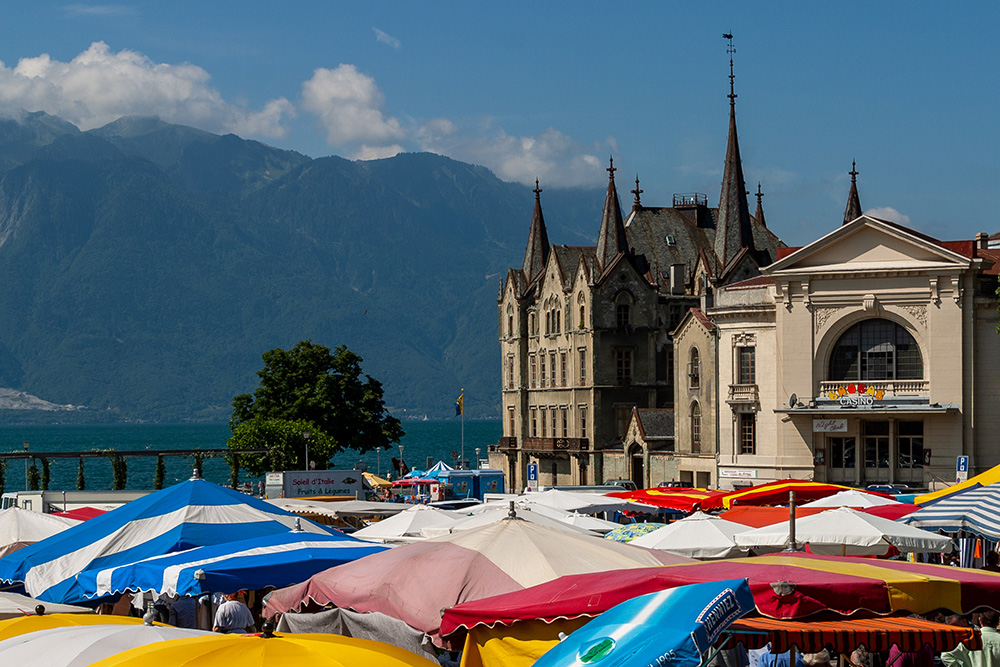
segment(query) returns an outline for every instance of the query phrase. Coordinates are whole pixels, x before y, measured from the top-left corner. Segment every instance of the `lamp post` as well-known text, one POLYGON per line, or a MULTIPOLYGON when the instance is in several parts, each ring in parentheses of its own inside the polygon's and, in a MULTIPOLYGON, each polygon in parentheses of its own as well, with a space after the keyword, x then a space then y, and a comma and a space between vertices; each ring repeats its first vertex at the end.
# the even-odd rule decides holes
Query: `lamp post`
POLYGON ((310 471, 309 452, 308 441, 311 434, 307 431, 308 432, 303 432, 303 436, 305 448, 305 470, 310 471))
POLYGON ((29 488, 28 479, 28 462, 27 451, 28 453, 30 442, 23 442, 23 447, 26 454, 24 461, 25 475, 25 488, 26 492, 29 488))
POLYGON ((403 456, 404 447, 401 443, 399 446, 400 454, 400 477, 403 477, 402 472, 404 459, 403 456))
POLYGON ((380 478, 381 476, 380 457, 381 447, 376 447, 377 459, 377 473, 380 478))
POLYGON ((480 468, 480 449, 482 448, 477 447, 476 449, 475 447, 476 457, 476 464, 475 468, 478 469, 480 468))

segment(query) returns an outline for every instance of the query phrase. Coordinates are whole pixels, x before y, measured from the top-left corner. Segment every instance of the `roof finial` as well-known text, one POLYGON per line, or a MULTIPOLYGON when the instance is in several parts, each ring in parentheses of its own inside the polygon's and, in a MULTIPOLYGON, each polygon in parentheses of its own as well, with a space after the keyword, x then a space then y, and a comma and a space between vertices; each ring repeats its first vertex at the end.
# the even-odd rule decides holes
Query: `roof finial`
POLYGON ((614 172, 618 170, 613 166, 613 156, 609 156, 609 163, 610 165, 607 169, 610 175, 610 180, 614 181, 614 172))
POLYGON ((856 160, 852 160, 852 169, 849 173, 850 176, 851 174, 852 179, 852 183, 856 183, 856 177, 859 173, 856 169, 856 160))
POLYGON ((540 194, 543 190, 539 188, 539 181, 536 177, 536 186, 534 190, 533 191, 536 196, 536 201, 540 201, 540 194))
POLYGON ((733 107, 735 104, 735 99, 737 96, 734 91, 734 67, 732 54, 736 53, 736 50, 733 44, 733 33, 726 33, 722 36, 728 40, 728 45, 727 52, 730 56, 730 93, 728 96, 733 107))
POLYGON ((636 176, 635 185, 636 185, 635 189, 631 191, 634 195, 634 204, 633 209, 637 209, 641 207, 640 195, 644 192, 639 186, 639 179, 637 174, 636 176))
POLYGON ((763 196, 761 188, 761 184, 762 183, 758 182, 758 189, 756 195, 758 206, 762 205, 761 204, 761 201, 763 196))

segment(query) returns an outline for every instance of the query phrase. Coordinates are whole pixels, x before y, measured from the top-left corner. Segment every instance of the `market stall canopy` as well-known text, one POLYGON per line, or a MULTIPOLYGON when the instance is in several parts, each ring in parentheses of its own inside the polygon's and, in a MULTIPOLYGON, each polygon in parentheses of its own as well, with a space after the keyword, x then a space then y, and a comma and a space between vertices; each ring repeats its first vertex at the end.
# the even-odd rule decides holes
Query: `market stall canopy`
POLYGON ((121 652, 153 643, 176 639, 202 637, 212 634, 206 631, 148 624, 78 626, 55 628, 26 634, 0 641, 0 665, 22 665, 43 664, 47 667, 87 667, 93 663, 121 652))
POLYGON ((91 609, 84 607, 47 602, 32 598, 12 592, 0 591, 0 620, 20 617, 35 614, 35 609, 40 605, 44 607, 45 614, 69 614, 92 613, 91 609))
POLYGON ((914 503, 923 506, 951 495, 978 486, 988 486, 992 484, 1000 483, 1000 465, 997 465, 982 473, 967 480, 936 491, 916 496, 914 503))
POLYGON ((977 628, 948 625, 911 617, 894 617, 851 619, 828 621, 794 621, 755 617, 739 619, 729 629, 729 645, 739 642, 749 649, 761 648, 769 642, 773 653, 783 653, 793 648, 802 653, 816 653, 826 648, 835 653, 849 653, 861 644, 874 653, 885 652, 895 645, 903 652, 915 652, 928 645, 936 652, 953 650, 960 642, 971 650, 978 650, 983 644, 977 628))
POLYGON ((565 491, 557 489, 551 489, 541 492, 526 493, 520 497, 521 501, 528 504, 540 505, 569 512, 579 512, 585 514, 592 514, 602 512, 613 512, 623 510, 634 510, 635 506, 623 499, 601 494, 569 491, 565 491))
POLYGON ((902 517, 899 522, 923 529, 955 533, 961 531, 994 540, 1000 539, 1000 484, 992 484, 988 486, 975 486, 942 498, 917 511, 902 517))
POLYGON ((287 511, 302 515, 317 515, 337 519, 346 517, 391 516, 412 507, 413 504, 356 500, 351 500, 335 502, 325 502, 311 499, 297 498, 278 498, 266 500, 270 504, 287 511))
POLYGON ((242 590, 256 590, 272 587, 278 588, 302 582, 318 572, 386 550, 390 547, 369 543, 341 534, 320 534, 294 530, 281 534, 264 536, 222 544, 206 546, 159 556, 112 568, 89 570, 81 574, 81 585, 95 597, 128 592, 151 591, 155 594, 199 596, 204 593, 232 593, 242 590))
POLYGON ((696 512, 690 516, 672 523, 632 540, 632 545, 662 550, 679 555, 699 559, 721 559, 740 555, 744 550, 735 543, 734 535, 747 530, 746 526, 700 512, 696 512))
POLYGON ((441 472, 454 470, 456 469, 441 461, 439 461, 423 473, 424 477, 437 479, 441 472))
POLYGON ((0 640, 54 628, 73 626, 113 625, 141 625, 144 621, 137 617, 114 615, 101 615, 93 613, 47 613, 43 615, 31 615, 15 617, 0 621, 0 640))
POLYGON ((15 507, 0 511, 0 558, 79 524, 79 520, 58 517, 15 507))
POLYGON ((459 521, 460 516, 448 510, 443 510, 425 505, 409 505, 405 510, 385 519, 373 523, 353 533, 355 537, 367 540, 390 541, 401 542, 426 539, 421 531, 427 528, 448 527, 452 526, 459 521))
POLYGON ((314 533, 331 534, 325 528, 253 497, 198 478, 184 482, 145 496, 0 559, 0 581, 23 582, 29 594, 42 600, 69 603, 82 603, 90 592, 79 586, 79 574, 91 568, 103 569, 194 547, 226 543, 255 536, 288 532, 300 520, 303 530, 314 533))
POLYGON ((372 488, 388 488, 392 486, 392 482, 367 471, 363 471, 362 476, 372 488))
POLYGON ((302 584, 275 591, 266 605, 265 615, 310 609, 330 604, 363 612, 374 611, 384 613, 436 638, 441 619, 441 610, 462 602, 518 590, 557 578, 566 574, 640 568, 688 560, 671 554, 630 546, 567 530, 555 530, 517 519, 508 519, 475 529, 405 545, 317 574, 302 584))
POLYGON ((898 503, 891 505, 884 505, 861 509, 864 513, 895 521, 920 509, 918 505, 903 503, 898 503))
POLYGON ((725 496, 728 492, 707 489, 691 488, 687 489, 683 488, 658 487, 632 491, 612 492, 609 496, 623 499, 656 507, 671 509, 687 513, 703 507, 704 502, 725 496))
MULTIPOLYGON (((884 555, 893 547, 903 553, 950 553, 953 548, 952 539, 897 522, 863 513, 848 507, 840 507, 795 520, 795 537, 798 544, 806 544, 813 553, 832 555, 884 555)), ((759 553, 763 550, 781 550, 787 546, 790 538, 789 521, 735 534, 735 541, 740 547, 752 549, 759 553)))
POLYGON ((276 633, 272 636, 210 633, 206 636, 158 642, 122 652, 94 663, 89 667, 148 667, 152 665, 168 665, 172 667, 232 667, 236 665, 255 665, 279 667, 290 665, 299 665, 311 667, 355 667, 361 665, 370 665, 380 667, 440 667, 437 663, 395 646, 381 642, 321 633, 288 634, 276 633))
POLYGON ((810 508, 816 507, 823 508, 849 507, 858 509, 886 505, 895 505, 900 503, 886 495, 874 493, 856 489, 849 489, 801 505, 801 507, 810 508))
MULTIPOLYGON (((783 522, 787 523, 790 517, 789 507, 751 506, 738 506, 717 515, 721 518, 735 523, 739 523, 752 528, 758 528, 783 522)), ((827 510, 827 508, 796 508, 796 517, 811 516, 827 510)))
POLYGON ((53 516, 81 521, 85 521, 107 513, 107 509, 96 508, 87 506, 61 512, 55 512, 50 514, 53 516))
POLYGON ((446 610, 441 625, 441 634, 445 635, 480 624, 507 624, 520 620, 574 618, 598 614, 622 601, 642 594, 686 584, 730 578, 748 578, 759 614, 775 618, 803 619, 821 612, 849 615, 884 615, 898 612, 925 613, 942 608, 966 614, 980 607, 993 607, 1000 594, 1000 574, 936 565, 803 554, 776 555, 567 576, 529 589, 462 604, 446 610))
POLYGON ((784 479, 730 492, 720 497, 713 497, 702 502, 701 509, 706 511, 716 509, 729 509, 736 505, 788 505, 791 491, 796 492, 796 502, 800 504, 830 496, 841 491, 849 490, 851 487, 794 479, 784 479))
MULTIPOLYGON (((500 503, 492 503, 476 507, 476 511, 460 519, 456 523, 440 528, 431 528, 421 531, 425 537, 440 537, 448 534, 477 528, 508 519, 511 510, 500 503)), ((552 529, 589 534, 595 534, 590 529, 565 522, 563 518, 572 517, 571 513, 543 506, 524 503, 516 503, 515 516, 520 519, 552 529)), ((585 519, 607 523, 611 523, 585 515, 578 515, 585 519)))

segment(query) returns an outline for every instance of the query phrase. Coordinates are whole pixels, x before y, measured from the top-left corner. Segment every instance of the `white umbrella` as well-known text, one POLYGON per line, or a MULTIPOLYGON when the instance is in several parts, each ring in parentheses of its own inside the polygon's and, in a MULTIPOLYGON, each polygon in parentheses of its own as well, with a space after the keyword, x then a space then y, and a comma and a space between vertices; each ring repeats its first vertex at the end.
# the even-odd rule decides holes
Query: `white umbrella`
POLYGON ((80 521, 27 510, 15 507, 0 511, 0 557, 24 547, 47 538, 81 522, 80 521))
POLYGON ((59 613, 93 613, 92 609, 84 607, 49 602, 10 592, 0 592, 0 620, 34 614, 37 606, 42 605, 46 614, 59 613))
POLYGON ((801 507, 833 508, 840 507, 863 508, 886 505, 899 504, 898 501, 879 495, 868 493, 854 489, 850 489, 801 505, 801 507))
POLYGON ((623 499, 598 494, 551 489, 543 492, 534 492, 525 494, 519 498, 519 502, 541 505, 570 512, 578 512, 586 514, 591 514, 599 512, 614 512, 620 510, 635 510, 636 504, 623 499))
MULTIPOLYGON (((426 528, 421 531, 423 536, 430 538, 440 537, 444 535, 482 527, 509 518, 510 508, 499 504, 491 504, 491 510, 481 511, 461 519, 449 526, 426 528)), ((532 506, 518 506, 515 510, 516 518, 538 525, 563 531, 594 534, 588 529, 565 522, 564 518, 572 515, 569 513, 540 506, 532 506)))
POLYGON ((116 624, 63 627, 31 632, 0 641, 0 665, 30 665, 39 664, 48 667, 85 667, 95 662, 127 650, 155 642, 212 635, 205 631, 162 626, 132 624, 124 625, 116 624))
POLYGON ((455 513, 423 505, 415 505, 391 517, 373 523, 353 533, 352 536, 363 539, 385 541, 411 541, 425 539, 421 532, 424 528, 449 527, 457 522, 459 518, 455 513))
POLYGON ((690 516, 633 539, 630 544, 661 550, 693 558, 706 559, 727 558, 739 555, 746 550, 737 546, 734 536, 747 530, 745 525, 729 521, 701 512, 696 512, 690 516))
MULTIPOLYGON (((900 523, 844 507, 829 510, 795 520, 796 542, 808 544, 812 552, 825 555, 884 555, 892 545, 902 552, 950 552, 953 547, 951 538, 938 535, 900 523)), ((787 544, 789 537, 789 527, 787 523, 781 523, 736 534, 734 539, 738 545, 759 550, 780 550, 787 544)))
POLYGON ((603 535, 616 528, 619 524, 599 518, 576 512, 572 512, 559 520, 572 526, 585 529, 598 534, 603 535))

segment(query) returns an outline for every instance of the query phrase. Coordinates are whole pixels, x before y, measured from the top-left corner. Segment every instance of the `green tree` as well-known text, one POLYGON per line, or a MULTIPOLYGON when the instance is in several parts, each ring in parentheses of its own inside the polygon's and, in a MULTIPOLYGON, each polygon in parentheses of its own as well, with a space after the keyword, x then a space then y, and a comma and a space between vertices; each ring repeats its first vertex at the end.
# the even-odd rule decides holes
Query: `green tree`
POLYGON ((39 490, 40 484, 40 473, 35 459, 33 458, 27 474, 29 490, 39 490))
POLYGON ((47 457, 43 457, 40 459, 42 468, 41 471, 41 490, 49 490, 50 478, 50 463, 47 457))
POLYGON ((127 460, 117 452, 112 452, 106 455, 111 463, 113 476, 112 487, 115 490, 124 490, 127 482, 127 460))
POLYGON ((153 486, 154 490, 162 490, 165 476, 165 463, 162 454, 158 454, 154 474, 153 486))
MULTIPOLYGON (((309 432, 310 458, 322 469, 335 453, 349 449, 363 453, 398 442, 404 434, 400 422, 385 411, 382 384, 361 371, 362 358, 342 345, 332 352, 328 347, 307 340, 298 343, 291 350, 273 349, 263 354, 264 368, 257 373, 261 383, 253 394, 244 394, 234 397, 230 428, 242 448, 279 448, 281 460, 288 461, 288 456, 295 456, 292 445, 298 445, 304 451, 303 432, 309 432), (296 443, 289 424, 309 424, 302 426, 296 443), (276 434, 279 439, 253 438, 255 433, 261 436, 276 434), (253 422, 257 424, 240 432, 240 427, 253 422), (283 427, 274 421, 285 422, 283 427)), ((248 470, 257 472, 249 463, 244 462, 248 470)), ((287 469, 272 466, 271 470, 287 469)))
POLYGON ((266 419, 258 417, 237 426, 227 444, 230 449, 238 450, 255 449, 266 449, 268 453, 239 453, 237 462, 233 461, 234 453, 229 453, 226 457, 232 469, 235 463, 253 475, 258 476, 270 471, 285 470, 304 470, 306 441, 304 434, 308 433, 309 458, 317 463, 317 467, 324 470, 327 462, 335 452, 333 440, 312 422, 301 420, 266 419))
POLYGON ((84 464, 84 458, 81 456, 79 460, 78 470, 76 482, 76 488, 81 491, 86 489, 85 473, 84 464))
POLYGON ((7 463, 6 459, 0 459, 0 494, 4 493, 5 487, 5 475, 7 467, 7 463))

